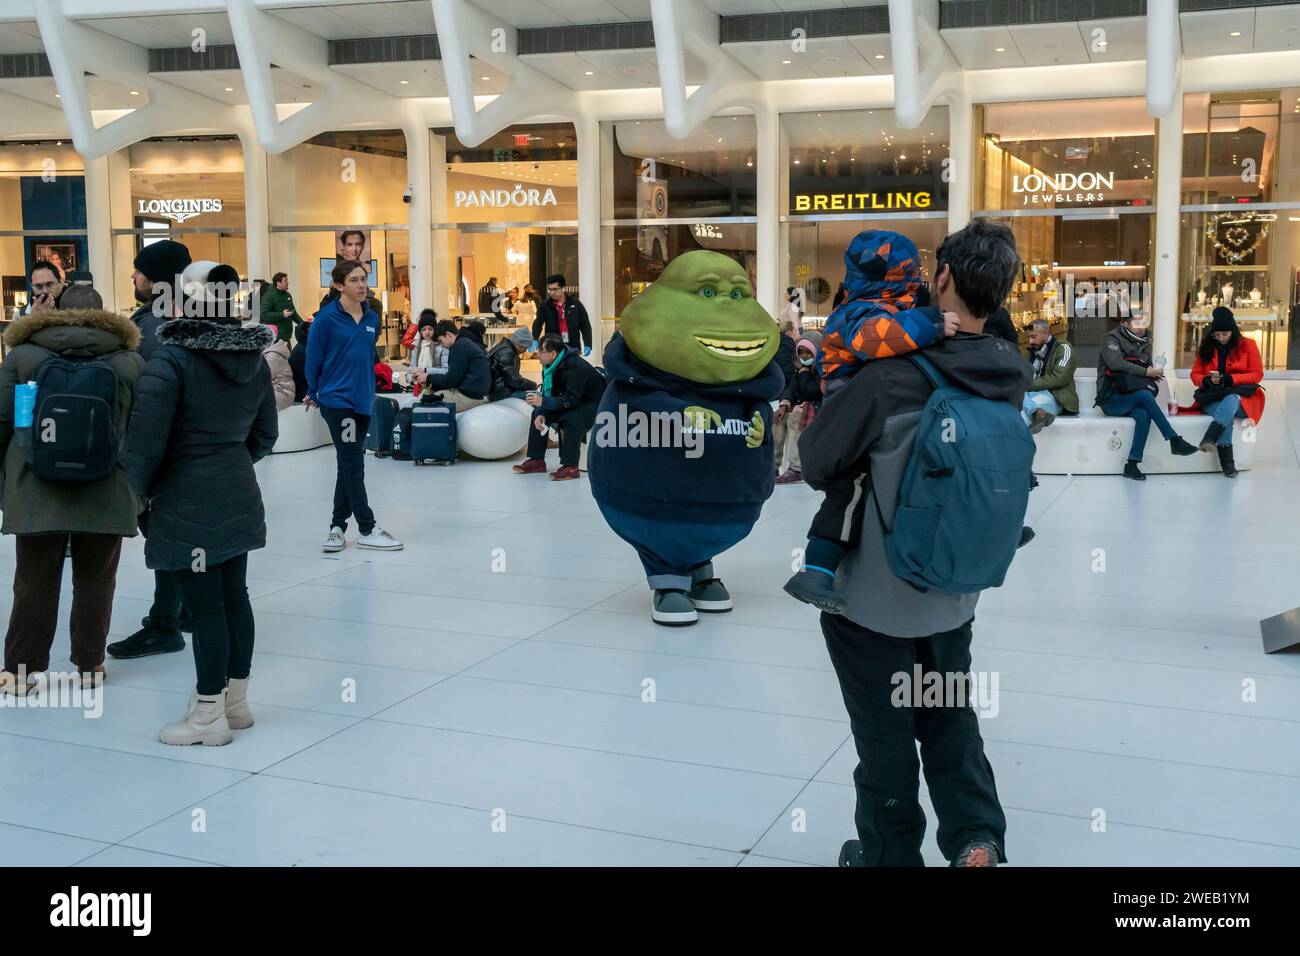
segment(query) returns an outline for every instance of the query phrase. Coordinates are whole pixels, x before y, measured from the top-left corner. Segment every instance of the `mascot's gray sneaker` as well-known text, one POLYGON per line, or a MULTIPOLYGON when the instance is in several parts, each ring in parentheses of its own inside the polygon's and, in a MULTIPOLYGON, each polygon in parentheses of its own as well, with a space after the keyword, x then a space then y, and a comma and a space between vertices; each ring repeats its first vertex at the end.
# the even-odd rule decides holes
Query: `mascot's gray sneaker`
POLYGON ((682 590, 657 589, 653 591, 652 608, 652 620, 657 623, 669 626, 683 626, 696 623, 698 619, 697 611, 688 594, 682 590))
POLYGON ((836 588, 834 577, 820 570, 804 569, 794 574, 784 586, 784 591, 800 601, 814 606, 825 612, 833 614, 843 614, 846 608, 846 602, 841 592, 836 588))
POLYGON ((696 610, 711 613, 716 613, 730 611, 733 607, 731 596, 722 581, 716 577, 695 583, 689 593, 689 598, 696 610))

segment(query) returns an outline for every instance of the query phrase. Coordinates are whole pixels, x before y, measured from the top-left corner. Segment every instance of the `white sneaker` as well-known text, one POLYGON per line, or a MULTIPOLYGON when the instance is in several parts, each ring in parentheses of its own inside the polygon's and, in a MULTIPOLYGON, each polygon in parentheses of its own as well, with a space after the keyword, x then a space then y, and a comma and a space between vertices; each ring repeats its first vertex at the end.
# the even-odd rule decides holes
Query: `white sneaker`
POLYGON ((343 529, 336 527, 331 527, 328 535, 322 547, 323 552, 337 552, 345 549, 346 545, 345 533, 343 529))
POLYGON ((376 525, 369 534, 359 537, 357 544, 361 548, 391 551, 402 550, 404 545, 383 529, 376 525))

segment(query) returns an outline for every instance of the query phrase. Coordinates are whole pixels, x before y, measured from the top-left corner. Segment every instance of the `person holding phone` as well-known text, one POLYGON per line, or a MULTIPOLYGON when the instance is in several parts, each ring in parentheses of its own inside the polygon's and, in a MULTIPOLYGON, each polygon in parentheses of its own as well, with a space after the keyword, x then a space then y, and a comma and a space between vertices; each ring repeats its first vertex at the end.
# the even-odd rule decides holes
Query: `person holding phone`
POLYGON ((1212 421, 1199 445, 1202 452, 1217 451, 1222 472, 1228 478, 1237 477, 1232 444, 1234 419, 1244 419, 1247 426, 1259 422, 1264 409, 1265 397, 1261 384, 1264 370, 1258 347, 1253 340, 1242 335, 1229 308, 1220 305, 1212 312, 1212 322, 1199 347, 1190 377, 1196 389, 1193 408, 1211 417, 1212 421))
POLYGON ((65 288, 65 278, 58 266, 46 259, 38 259, 33 264, 29 273, 30 296, 28 306, 23 310, 23 315, 55 311, 65 288))

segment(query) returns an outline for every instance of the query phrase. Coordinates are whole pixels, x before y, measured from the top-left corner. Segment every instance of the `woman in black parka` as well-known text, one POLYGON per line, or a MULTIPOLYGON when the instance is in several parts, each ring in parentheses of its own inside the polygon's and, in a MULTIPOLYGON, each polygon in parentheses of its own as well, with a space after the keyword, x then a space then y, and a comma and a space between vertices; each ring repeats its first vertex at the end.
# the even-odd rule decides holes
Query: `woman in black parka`
POLYGON ((197 683, 181 721, 162 728, 163 743, 221 745, 232 741, 231 729, 243 729, 254 723, 246 699, 254 642, 254 618, 246 587, 247 553, 265 546, 266 533, 262 500, 253 465, 271 451, 279 432, 274 393, 262 351, 274 339, 272 329, 260 325, 242 326, 228 283, 239 283, 233 268, 195 262, 194 267, 208 267, 196 288, 187 269, 187 293, 203 295, 201 318, 181 318, 164 323, 157 332, 161 344, 144 366, 128 431, 126 469, 134 491, 147 500, 149 532, 145 549, 146 566, 174 574, 192 619, 197 683))

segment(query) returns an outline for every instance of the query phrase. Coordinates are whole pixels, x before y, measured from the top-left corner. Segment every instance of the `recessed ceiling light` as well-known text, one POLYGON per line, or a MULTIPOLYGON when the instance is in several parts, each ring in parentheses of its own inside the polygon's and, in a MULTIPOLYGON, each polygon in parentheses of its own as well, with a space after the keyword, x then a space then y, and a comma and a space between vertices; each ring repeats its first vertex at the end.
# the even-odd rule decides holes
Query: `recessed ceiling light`
POLYGON ((793 164, 795 165, 799 165, 801 164, 801 160, 797 158, 793 160, 793 164))
POLYGON ((1231 37, 1239 37, 1242 35, 1240 31, 1233 31, 1228 35, 1231 37))
POLYGON ((998 53, 1002 53, 1006 52, 1006 48, 1002 47, 998 47, 994 49, 998 53))
POLYGON ((788 59, 786 59, 781 61, 782 65, 790 65, 792 61, 788 59))
POLYGON ((61 98, 61 94, 59 93, 57 93, 55 94, 56 98, 61 98))
POLYGON ((489 81, 491 77, 485 76, 481 76, 480 79, 485 82, 489 81))
POLYGON ((589 76, 593 76, 594 75, 594 71, 593 71, 587 70, 589 71, 585 71, 585 75, 589 76))
POLYGON ((874 58, 877 60, 881 60, 885 59, 885 55, 883 54, 876 54, 874 58))
POLYGON ((140 95, 138 91, 131 90, 133 91, 129 91, 129 95, 133 96, 137 96, 140 95))
POLYGON ((404 79, 399 81, 400 85, 409 85, 409 81, 404 79))
POLYGON ((229 87, 225 87, 225 92, 234 92, 234 88, 229 87))

